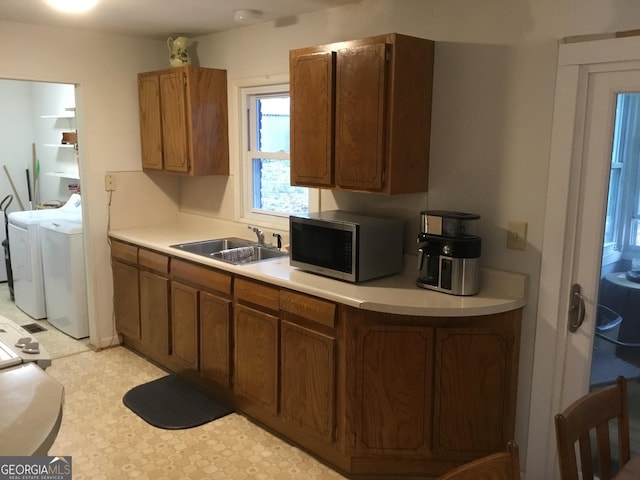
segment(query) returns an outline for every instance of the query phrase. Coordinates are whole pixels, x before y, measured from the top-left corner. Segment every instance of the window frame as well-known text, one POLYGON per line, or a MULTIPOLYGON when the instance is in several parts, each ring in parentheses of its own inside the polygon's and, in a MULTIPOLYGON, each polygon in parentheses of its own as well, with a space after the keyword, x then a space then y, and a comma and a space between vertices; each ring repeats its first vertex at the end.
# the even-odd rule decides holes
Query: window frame
MULTIPOLYGON (((254 125, 250 122, 249 96, 253 95, 285 93, 290 96, 289 79, 288 74, 261 77, 257 79, 245 79, 234 82, 235 96, 237 104, 238 124, 238 166, 236 204, 236 220, 241 223, 254 224, 262 227, 289 230, 289 215, 271 212, 253 211, 252 185, 253 179, 251 163, 255 152, 249 151, 250 139, 254 125)), ((309 211, 318 211, 320 200, 319 189, 307 188, 309 195, 309 211)), ((276 152, 271 154, 266 158, 281 159, 290 159, 289 153, 280 154, 276 152)))

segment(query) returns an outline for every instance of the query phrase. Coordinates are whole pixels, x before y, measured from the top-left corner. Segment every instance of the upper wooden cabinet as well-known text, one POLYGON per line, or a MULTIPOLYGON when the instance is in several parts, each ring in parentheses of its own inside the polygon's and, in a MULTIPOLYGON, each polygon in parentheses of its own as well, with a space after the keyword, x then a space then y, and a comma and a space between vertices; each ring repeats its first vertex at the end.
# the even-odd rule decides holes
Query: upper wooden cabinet
POLYGON ((291 136, 291 185, 305 186, 395 194, 427 191, 430 135, 434 42, 398 34, 389 34, 364 39, 293 50, 290 54, 291 136))
POLYGON ((190 175, 229 175, 228 139, 227 77, 225 70, 195 67, 179 67, 166 70, 142 73, 138 74, 142 165, 144 170, 160 171, 190 175))

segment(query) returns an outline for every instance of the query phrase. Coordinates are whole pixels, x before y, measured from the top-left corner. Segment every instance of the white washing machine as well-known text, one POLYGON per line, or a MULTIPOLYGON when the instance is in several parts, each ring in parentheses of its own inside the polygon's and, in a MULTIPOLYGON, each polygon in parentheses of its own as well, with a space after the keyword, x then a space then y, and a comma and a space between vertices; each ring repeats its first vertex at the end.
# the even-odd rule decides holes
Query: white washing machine
POLYGON ((73 194, 61 208, 27 211, 11 212, 8 216, 9 246, 14 287, 15 304, 23 311, 34 319, 46 318, 46 312, 42 269, 41 250, 39 239, 39 224, 44 221, 63 218, 82 221, 81 197, 77 194, 73 194))
POLYGON ((40 223, 40 241, 42 252, 42 264, 45 289, 45 300, 48 322, 55 327, 67 334, 77 339, 89 337, 89 330, 83 236, 83 228, 81 222, 66 219, 56 219, 40 223))

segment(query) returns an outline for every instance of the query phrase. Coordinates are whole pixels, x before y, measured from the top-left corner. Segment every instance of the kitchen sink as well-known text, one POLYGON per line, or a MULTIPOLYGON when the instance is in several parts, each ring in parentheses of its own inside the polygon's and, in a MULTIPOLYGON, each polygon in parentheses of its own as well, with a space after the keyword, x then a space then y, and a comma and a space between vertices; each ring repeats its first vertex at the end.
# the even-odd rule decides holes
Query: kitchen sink
POLYGON ((227 238, 199 241, 195 242, 171 245, 172 248, 176 248, 191 253, 207 256, 222 251, 251 245, 256 243, 249 240, 235 237, 229 237, 227 238))
POLYGON ((216 239, 172 245, 170 247, 185 251, 191 253, 223 261, 234 264, 242 264, 251 263, 288 256, 288 252, 279 250, 274 247, 266 245, 262 245, 245 239, 234 237, 227 237, 229 238, 216 239))
POLYGON ((211 258, 218 259, 230 263, 237 264, 250 263, 287 256, 287 252, 278 250, 274 247, 255 245, 250 245, 243 247, 239 247, 221 251, 211 254, 211 258))

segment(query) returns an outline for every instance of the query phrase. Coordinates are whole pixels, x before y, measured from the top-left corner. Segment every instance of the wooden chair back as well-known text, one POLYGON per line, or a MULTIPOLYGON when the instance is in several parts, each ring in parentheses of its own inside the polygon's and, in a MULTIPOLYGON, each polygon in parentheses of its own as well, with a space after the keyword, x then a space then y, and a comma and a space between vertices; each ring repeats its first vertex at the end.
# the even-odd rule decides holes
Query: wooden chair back
POLYGON ((614 476, 611 454, 610 426, 612 420, 617 419, 618 469, 630 460, 630 445, 627 388, 625 377, 618 377, 615 385, 589 393, 575 401, 561 413, 555 416, 556 436, 560 470, 562 480, 578 480, 578 456, 583 480, 594 480, 594 459, 599 466, 598 479, 609 480, 614 476), (592 449, 591 434, 595 432, 596 444, 592 449), (579 455, 576 454, 576 441, 579 448, 579 455))
POLYGON ((507 446, 507 451, 489 455, 465 464, 439 477, 439 480, 520 480, 519 448, 516 442, 509 442, 507 446))

